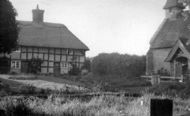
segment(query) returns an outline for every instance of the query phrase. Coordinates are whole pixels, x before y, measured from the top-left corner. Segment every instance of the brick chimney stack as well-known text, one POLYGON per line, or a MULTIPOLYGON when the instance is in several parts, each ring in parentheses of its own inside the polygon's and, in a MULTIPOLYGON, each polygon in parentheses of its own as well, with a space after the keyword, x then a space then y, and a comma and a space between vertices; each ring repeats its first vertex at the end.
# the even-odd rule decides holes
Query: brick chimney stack
POLYGON ((37 24, 43 23, 43 20, 44 10, 40 10, 38 4, 35 10, 34 8, 32 11, 33 15, 33 22, 35 23, 39 23, 37 24))

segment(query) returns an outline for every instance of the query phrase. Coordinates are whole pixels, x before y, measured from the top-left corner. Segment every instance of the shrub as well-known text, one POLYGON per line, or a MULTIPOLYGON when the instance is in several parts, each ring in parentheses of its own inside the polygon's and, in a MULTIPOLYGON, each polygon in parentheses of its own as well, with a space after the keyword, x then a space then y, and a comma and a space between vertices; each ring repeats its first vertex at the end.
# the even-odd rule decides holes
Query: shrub
POLYGON ((7 84, 1 82, 0 85, 0 95, 1 97, 4 96, 8 95, 11 91, 10 86, 7 84))
POLYGON ((8 95, 7 91, 3 90, 0 90, 0 97, 3 97, 8 95))
POLYGON ((5 113, 5 116, 29 116, 27 115, 31 114, 31 110, 25 103, 22 99, 20 100, 16 100, 9 97, 5 98, 2 102, 1 100, 1 109, 3 109, 5 113))
POLYGON ((69 75, 78 75, 82 72, 81 71, 75 64, 71 64, 72 66, 71 70, 69 71, 69 75))
POLYGON ((22 94, 35 94, 36 92, 36 88, 34 86, 30 85, 22 85, 21 87, 20 85, 19 92, 22 94))

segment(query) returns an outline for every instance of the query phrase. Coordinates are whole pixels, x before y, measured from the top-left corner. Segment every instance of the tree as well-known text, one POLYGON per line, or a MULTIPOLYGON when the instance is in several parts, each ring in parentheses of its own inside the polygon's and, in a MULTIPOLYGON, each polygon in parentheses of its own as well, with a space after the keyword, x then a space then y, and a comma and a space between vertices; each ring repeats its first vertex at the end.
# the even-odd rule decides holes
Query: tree
POLYGON ((91 71, 91 62, 90 58, 86 58, 86 59, 83 66, 82 65, 82 69, 87 69, 85 70, 91 71))
POLYGON ((124 54, 113 53, 109 54, 103 53, 93 58, 92 65, 92 70, 93 74, 104 75, 117 75, 121 77, 139 77, 139 76, 144 74, 145 72, 146 61, 146 57, 144 56, 140 56, 124 54))
POLYGON ((12 3, 8 0, 0 0, 0 53, 4 53, 3 54, 7 53, 11 53, 11 51, 16 50, 17 46, 18 32, 18 25, 16 21, 16 15, 17 15, 16 11, 12 5, 12 3))

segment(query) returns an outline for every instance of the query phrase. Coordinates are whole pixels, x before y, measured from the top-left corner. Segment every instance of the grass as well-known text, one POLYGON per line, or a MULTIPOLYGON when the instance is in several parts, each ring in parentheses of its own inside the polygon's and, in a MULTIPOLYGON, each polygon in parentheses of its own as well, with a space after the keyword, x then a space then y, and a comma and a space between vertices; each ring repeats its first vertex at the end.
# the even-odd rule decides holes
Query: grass
MULTIPOLYGON (((150 99, 153 98, 157 98, 161 99, 168 98, 165 96, 156 96, 148 94, 136 99, 130 99, 120 96, 122 97, 105 96, 95 97, 88 101, 82 101, 79 99, 74 99, 72 100, 67 98, 59 97, 53 97, 51 96, 47 99, 40 99, 36 97, 27 97, 27 98, 22 96, 16 97, 6 97, 1 99, 0 102, 0 111, 11 114, 12 113, 18 113, 22 111, 23 114, 27 114, 24 116, 28 116, 28 114, 35 114, 47 116, 149 116, 150 114, 150 99), (141 104, 142 102, 143 100, 143 104, 141 104)), ((184 114, 185 114, 189 111, 190 103, 190 99, 183 100, 179 98, 172 98, 174 101, 174 115, 172 116, 178 116, 184 114)), ((9 115, 4 115, 7 116, 11 116, 9 115)))
POLYGON ((158 85, 155 85, 149 88, 148 91, 150 93, 154 93, 156 95, 165 95, 173 97, 178 97, 183 98, 185 99, 190 98, 190 82, 183 83, 177 82, 170 82, 166 83, 162 83, 158 85))
POLYGON ((151 85, 151 83, 150 82, 145 80, 141 78, 134 78, 136 77, 131 78, 123 77, 124 76, 110 75, 102 76, 98 75, 94 75, 90 73, 91 74, 89 74, 85 76, 81 77, 79 81, 84 84, 88 87, 93 88, 100 90, 107 91, 119 91, 136 92, 140 92, 151 85))
POLYGON ((83 76, 68 76, 68 75, 56 77, 50 76, 43 76, 37 75, 39 76, 31 75, 26 75, 26 79, 24 75, 11 75, 9 78, 5 78, 10 80, 10 78, 11 76, 11 80, 13 80, 20 83, 34 86, 38 88, 46 89, 48 88, 52 90, 66 90, 66 89, 70 91, 110 91, 115 92, 122 91, 135 93, 139 93, 143 91, 145 89, 150 86, 150 82, 140 78, 129 78, 117 76, 110 75, 104 76, 94 75, 90 73, 90 74, 83 76))
MULTIPOLYGON (((57 77, 53 76, 38 76, 39 81, 40 80, 44 80, 45 81, 58 83, 63 84, 63 83, 66 84, 73 85, 82 86, 82 84, 80 83, 78 83, 72 80, 71 82, 70 80, 66 78, 68 76, 61 76, 57 77)), ((68 77, 69 79, 69 76, 68 77)))
POLYGON ((9 77, 9 79, 18 80, 36 80, 37 78, 37 76, 35 75, 27 75, 22 74, 18 75, 13 75, 9 77))
MULTIPOLYGON (((118 96, 104 96, 88 98, 89 99, 79 98, 60 97, 57 94, 51 95, 46 99, 42 99, 37 97, 27 96, 27 94, 32 95, 44 92, 39 90, 32 86, 27 86, 21 83, 12 80, 2 79, 0 79, 5 85, 8 84, 3 88, 10 88, 11 92, 13 88, 18 91, 20 91, 20 93, 13 96, 9 96, 3 95, 0 99, 0 116, 10 116, 16 113, 18 116, 22 116, 21 113, 25 116, 82 116, 149 116, 150 110, 150 98, 158 98, 160 99, 165 98, 169 98, 162 94, 155 96, 151 94, 146 94, 142 97, 134 99, 123 97, 125 96, 116 97, 118 96), (143 100, 143 104, 141 104, 142 102, 143 100)), ((190 98, 182 99, 176 96, 170 97, 168 97, 174 100, 174 116, 182 115, 190 111, 190 98)), ((184 88, 177 84, 173 84, 166 87, 160 88, 156 91, 160 90, 160 92, 176 90, 181 91, 181 89, 187 90, 186 93, 189 89, 186 87, 190 87, 188 84, 184 88)), ((129 89, 132 88, 131 91, 134 91, 134 87, 130 85, 133 83, 133 80, 129 81, 131 79, 127 79, 126 78, 127 82, 116 81, 119 82, 124 83, 125 87, 129 89)), ((37 81, 35 80, 17 80, 20 81, 37 81)), ((109 79, 104 79, 106 82, 112 82, 107 80, 109 79)), ((114 86, 112 87, 117 87, 117 82, 114 86)), ((85 77, 88 78, 90 77, 85 77)), ((140 81, 142 80, 137 80, 140 81)), ((136 88, 139 86, 135 87, 136 88)))

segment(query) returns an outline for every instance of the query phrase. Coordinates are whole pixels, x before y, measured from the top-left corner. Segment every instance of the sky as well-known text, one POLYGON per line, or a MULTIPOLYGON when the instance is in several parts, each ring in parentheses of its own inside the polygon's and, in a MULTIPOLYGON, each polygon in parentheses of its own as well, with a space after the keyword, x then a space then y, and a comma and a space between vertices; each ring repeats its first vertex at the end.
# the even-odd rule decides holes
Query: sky
POLYGON ((49 22, 60 23, 66 25, 68 29, 80 39, 84 43, 91 49, 87 52, 87 57, 92 57, 97 55, 100 53, 108 53, 117 52, 122 54, 126 54, 145 55, 149 48, 149 42, 151 38, 163 20, 165 16, 165 12, 163 8, 166 0, 10 0, 17 11, 18 15, 17 20, 32 21, 32 9, 35 9, 38 3, 40 9, 45 10, 44 17, 44 22, 49 22))

